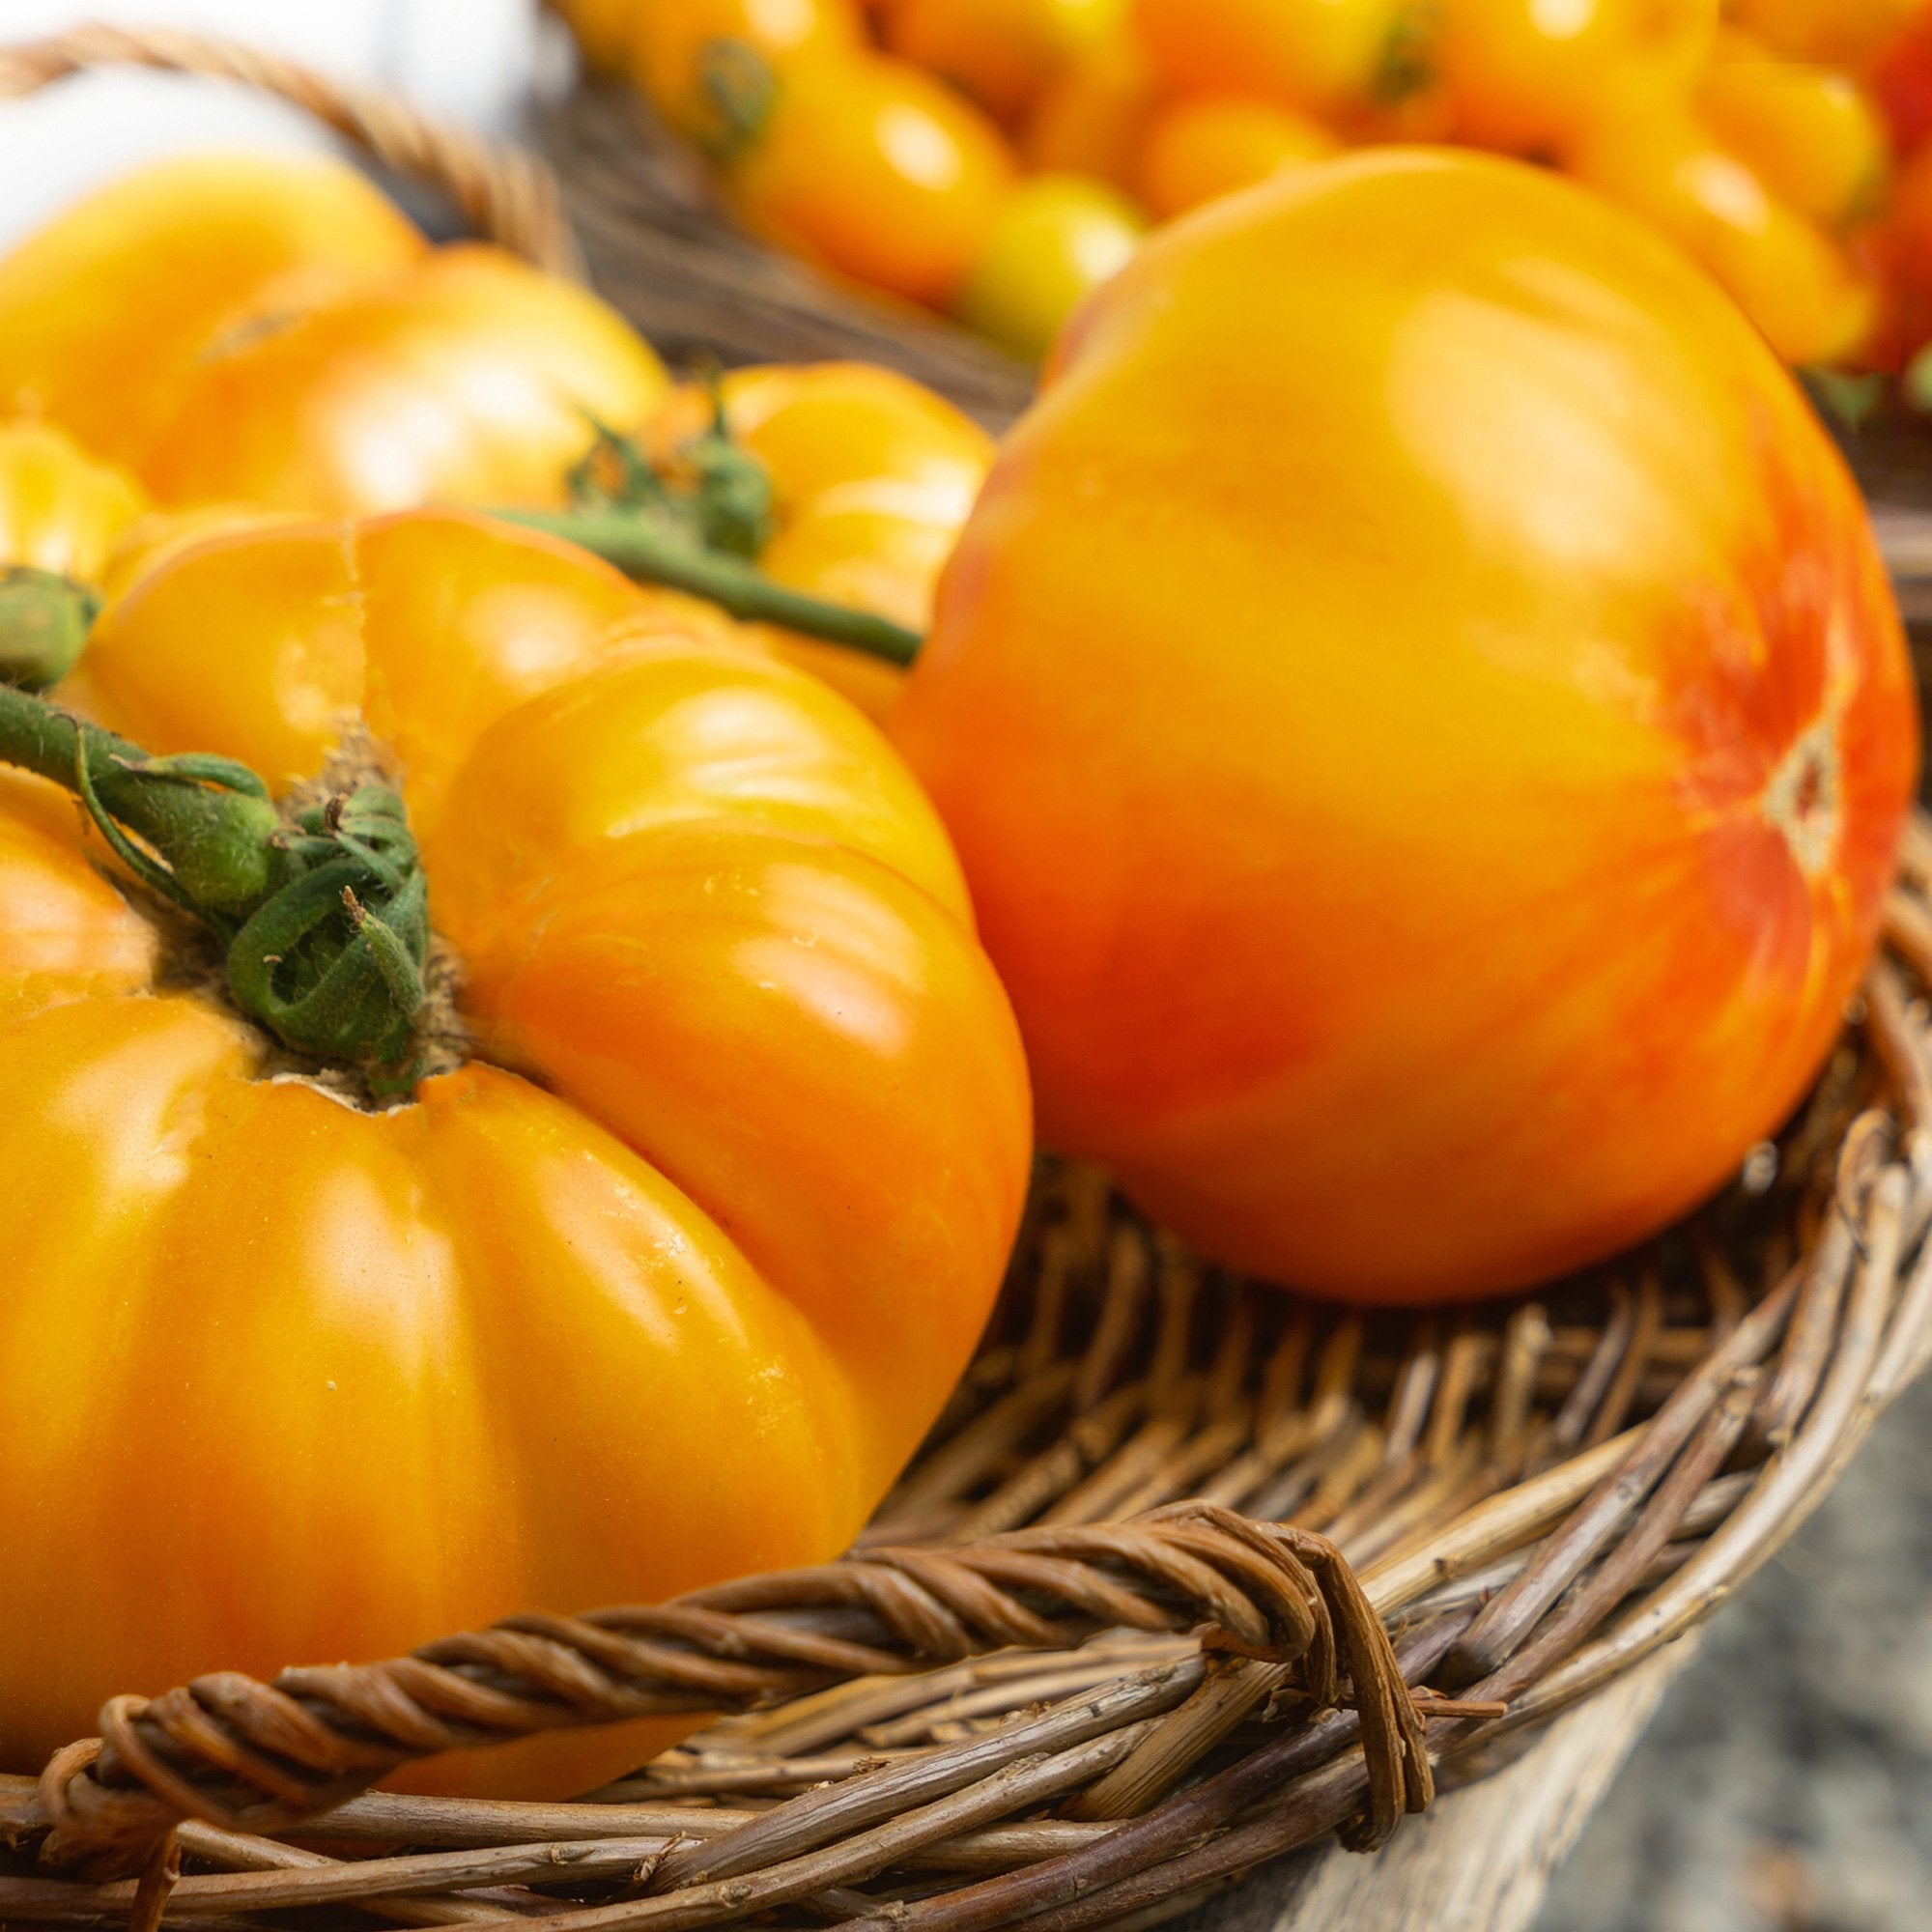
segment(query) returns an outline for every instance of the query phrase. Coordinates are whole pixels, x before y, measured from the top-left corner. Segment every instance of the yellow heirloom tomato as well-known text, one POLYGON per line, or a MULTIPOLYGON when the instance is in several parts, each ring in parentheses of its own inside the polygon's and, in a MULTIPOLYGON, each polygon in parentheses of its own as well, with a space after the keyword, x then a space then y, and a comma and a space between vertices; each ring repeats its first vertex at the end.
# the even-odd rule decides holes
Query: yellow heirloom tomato
MULTIPOLYGON (((775 529, 757 560, 764 573, 792 589, 878 614, 918 633, 927 628, 937 581, 994 455, 991 437, 946 400, 901 374, 863 362, 746 367, 724 375, 718 389, 733 440, 761 465, 772 486, 775 529)), ((811 669, 877 719, 888 711, 904 677, 897 668, 831 643, 762 626, 753 628, 789 660, 811 669)), ((657 422, 653 440, 665 465, 675 468, 677 445, 705 427, 713 405, 701 389, 683 390, 657 422)))
POLYGON ((97 460, 59 428, 33 421, 0 422, 0 565, 33 567, 89 584, 99 582, 115 548, 147 507, 146 496, 127 472, 97 460))
MULTIPOLYGON (((733 640, 731 627, 679 597, 643 592, 580 551, 452 511, 265 527, 212 538, 141 576, 102 617, 89 651, 91 705, 149 752, 236 757, 281 788, 368 732, 393 756, 414 843, 383 791, 335 767, 298 827, 247 792, 150 772, 107 743, 87 753, 106 809, 146 838, 226 950, 208 968, 97 873, 53 778, 73 781, 72 737, 27 775, 0 770, 0 1761, 29 1771, 118 1690, 155 1692, 201 1671, 381 1657, 510 1612, 662 1598, 740 1572, 825 1559, 849 1540, 940 1408, 987 1315, 1020 1207, 1031 1154, 1025 1072, 1006 1000, 974 937, 956 863, 928 803, 870 724, 821 684, 733 640), (388 996, 376 943, 410 938, 444 1002, 430 923, 460 966, 458 992, 384 1087, 316 1059, 317 1003, 339 968, 357 1001, 388 996), (380 839, 399 885, 364 866, 352 906, 323 874, 311 926, 256 898, 248 867, 357 866, 348 835, 380 839), (168 811, 236 822, 221 867, 168 840, 168 811)), ((492 1750, 423 1774, 452 1788, 579 1789, 668 1741, 664 1723, 492 1750)), ((0 760, 21 762, 20 708, 43 700, 0 692, 0 760)))
POLYGON ((435 249, 368 184, 341 162, 254 155, 166 161, 100 190, 0 260, 0 408, 47 418, 133 473, 163 503, 240 497, 314 512, 361 513, 437 500, 541 506, 562 501, 564 472, 588 442, 587 417, 626 430, 643 422, 670 386, 657 357, 612 310, 585 291, 481 243, 435 249))

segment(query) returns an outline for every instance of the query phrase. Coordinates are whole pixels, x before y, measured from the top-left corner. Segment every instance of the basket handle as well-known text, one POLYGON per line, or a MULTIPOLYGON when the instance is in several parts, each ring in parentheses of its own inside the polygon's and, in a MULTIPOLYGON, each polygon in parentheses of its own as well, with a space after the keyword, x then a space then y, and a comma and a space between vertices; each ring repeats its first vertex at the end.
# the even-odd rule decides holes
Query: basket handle
POLYGON ((333 1808, 407 1761, 445 1750, 650 1715, 743 1710, 867 1674, 898 1674, 1009 1646, 1065 1648, 1106 1627, 1182 1634, 1207 1628, 1206 1644, 1297 1665, 1317 1705, 1332 1702, 1345 1670, 1362 1721, 1378 1826, 1428 1802, 1429 1780, 1419 1727, 1385 1631, 1332 1545, 1307 1531, 1259 1523, 1209 1503, 1179 1503, 1111 1525, 1035 1527, 951 1548, 869 1549, 816 1568, 744 1577, 658 1605, 616 1608, 584 1616, 521 1615, 383 1662, 284 1670, 270 1684, 234 1672, 213 1673, 154 1698, 115 1697, 100 1712, 102 1735, 58 1750, 42 1775, 38 1811, 66 1852, 149 1845, 186 1816, 255 1833, 284 1830, 333 1808))
POLYGON ((381 89, 334 80, 301 65, 229 39, 162 28, 132 30, 94 22, 43 40, 0 45, 0 99, 24 97, 71 74, 108 67, 133 67, 230 80, 295 104, 391 171, 440 189, 453 201, 473 235, 500 245, 537 268, 581 281, 583 270, 555 180, 547 165, 525 150, 440 123, 381 89))

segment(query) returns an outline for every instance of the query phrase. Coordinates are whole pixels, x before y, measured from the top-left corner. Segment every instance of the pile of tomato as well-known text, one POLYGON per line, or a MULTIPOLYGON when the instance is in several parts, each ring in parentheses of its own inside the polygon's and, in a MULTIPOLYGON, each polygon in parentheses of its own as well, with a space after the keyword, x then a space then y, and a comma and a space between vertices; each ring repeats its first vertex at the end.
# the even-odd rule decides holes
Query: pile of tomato
MULTIPOLYGON (((1035 1143, 1105 1164, 1133 1202, 1215 1263, 1350 1302, 1446 1302, 1517 1292, 1652 1236, 1713 1193, 1803 1099, 1872 956, 1918 764, 1917 711, 1898 616, 1853 481, 1791 378, 1723 292, 1648 227, 1548 170, 1489 155, 1373 148, 1152 236, 1062 334, 1040 400, 1000 445, 918 384, 862 364, 771 366, 681 380, 597 297, 476 243, 433 248, 363 179, 335 162, 188 159, 108 187, 0 261, 0 1768, 30 1771, 115 1691, 156 1691, 205 1671, 384 1655, 516 1611, 662 1598, 736 1573, 827 1558, 854 1536, 949 1398, 993 1304, 1026 1197, 1035 1143)), ((785 71, 777 129, 829 87, 813 151, 870 124, 943 185, 936 121, 853 118, 835 56, 889 91, 898 71, 852 41, 785 71)), ((664 1724, 424 1772, 467 1789, 582 1790, 666 1742, 664 1724)), ((1093 76, 1049 48, 978 83, 1018 118, 1093 76)), ((1322 100, 1341 118, 1373 41, 1331 5, 1322 100)), ((967 235, 899 212, 895 248, 967 235)), ((860 227, 877 212, 846 183, 825 203, 860 227)), ((1233 19, 1216 59, 1263 77, 1233 19)), ((992 227, 1010 165, 983 140, 992 227)), ((752 194, 780 136, 739 161, 752 194)))
POLYGON ((1151 227, 1257 182, 1363 145, 1414 142, 1465 144, 1555 166, 1632 210, 1687 248, 1734 297, 1789 363, 1902 370, 1932 335, 1932 158, 1920 155, 1932 115, 1932 9, 1921 0, 567 0, 563 8, 593 63, 632 78, 665 119, 716 161, 732 203, 750 226, 846 278, 957 317, 1022 355, 1039 355, 1075 303, 1130 258, 1151 227))

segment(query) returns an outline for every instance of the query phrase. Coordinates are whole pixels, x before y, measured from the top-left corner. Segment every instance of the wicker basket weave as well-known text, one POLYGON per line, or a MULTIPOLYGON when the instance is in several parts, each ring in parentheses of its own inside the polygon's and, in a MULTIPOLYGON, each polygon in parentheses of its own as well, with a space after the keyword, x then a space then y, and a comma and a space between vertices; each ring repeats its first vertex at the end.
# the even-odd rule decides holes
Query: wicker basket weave
MULTIPOLYGON (((1429 1800, 1434 1769, 1547 1721, 1695 1624, 1771 1554, 1823 1494, 1878 1414, 1932 1355, 1932 822, 1909 827, 1883 958, 1807 1105, 1722 1198, 1644 1249, 1532 1301, 1429 1317, 1350 1315, 1224 1277, 1134 1217, 1094 1170, 1043 1165, 1001 1311, 946 1416, 854 1553, 825 1568, 744 1579, 661 1606, 515 1618, 385 1663, 287 1671, 270 1685, 229 1674, 104 1708, 101 1736, 61 1751, 40 1779, 0 1779, 0 1918, 8 1921, 435 1925, 540 1915, 555 1932, 672 1932, 749 1919, 789 1927, 878 1918, 906 1932, 1154 1924, 1267 1859, 1335 1831, 1371 1845, 1429 1800), (625 1781, 578 1804, 510 1804, 368 1793, 405 1760, 566 1726, 671 1712, 728 1713, 625 1781), (325 1812, 326 1853, 299 1833, 325 1812)), ((114 60, 225 74, 298 99, 384 159, 447 186, 478 228, 553 264, 572 257, 544 171, 288 67, 217 43, 94 29, 0 55, 0 94, 114 60)))

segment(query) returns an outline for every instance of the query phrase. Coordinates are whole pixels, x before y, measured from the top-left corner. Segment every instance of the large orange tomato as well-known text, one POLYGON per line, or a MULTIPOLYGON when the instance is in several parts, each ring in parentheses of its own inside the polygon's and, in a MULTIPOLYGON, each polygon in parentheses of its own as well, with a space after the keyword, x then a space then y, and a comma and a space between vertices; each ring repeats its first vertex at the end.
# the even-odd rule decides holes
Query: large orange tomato
MULTIPOLYGON (((397 759, 436 927, 460 961, 465 1049, 440 1029, 440 1066, 386 1107, 267 1040, 89 861, 71 805, 44 779, 0 769, 0 1762, 27 1771, 118 1690, 153 1692, 202 1670, 379 1657, 514 1610, 660 1598, 738 1572, 825 1559, 849 1539, 926 1428, 970 1353, 999 1280, 1031 1156, 1025 1074, 1006 1000, 973 936, 958 868, 933 811, 874 728, 821 684, 732 640, 729 626, 676 595, 642 592, 582 552, 455 513, 266 527, 208 540, 146 574, 102 616, 88 656, 88 704, 150 751, 240 757, 278 787, 312 775, 357 723, 397 759)), ((666 1741, 664 1728, 578 1738, 446 1769, 451 1783, 581 1787, 666 1741)), ((163 807, 273 810, 105 759, 100 785, 163 785, 163 807)), ((248 968, 302 992, 303 956, 280 944, 248 968)))
POLYGON ((198 157, 162 163, 102 189, 0 261, 0 409, 46 418, 130 470, 165 503, 233 497, 323 513, 367 512, 437 500, 545 506, 564 500, 564 473, 589 441, 588 421, 634 429, 660 404, 669 385, 658 359, 618 316, 590 294, 478 243, 434 249, 359 176, 340 162, 259 156, 198 157))
POLYGON ((1422 1301, 1517 1289, 1648 1235, 1713 1189, 1795 1103, 1833 1037, 1872 943, 1917 762, 1916 711, 1896 613, 1855 486, 1793 384, 1722 294, 1637 222, 1545 172, 1483 156, 1378 151, 1281 179, 1169 230, 1081 313, 1037 405, 1004 445, 941 586, 936 621, 892 727, 949 821, 1029 1045, 1045 1142, 1109 1161, 1148 1209, 1227 1263, 1350 1298, 1422 1301))

